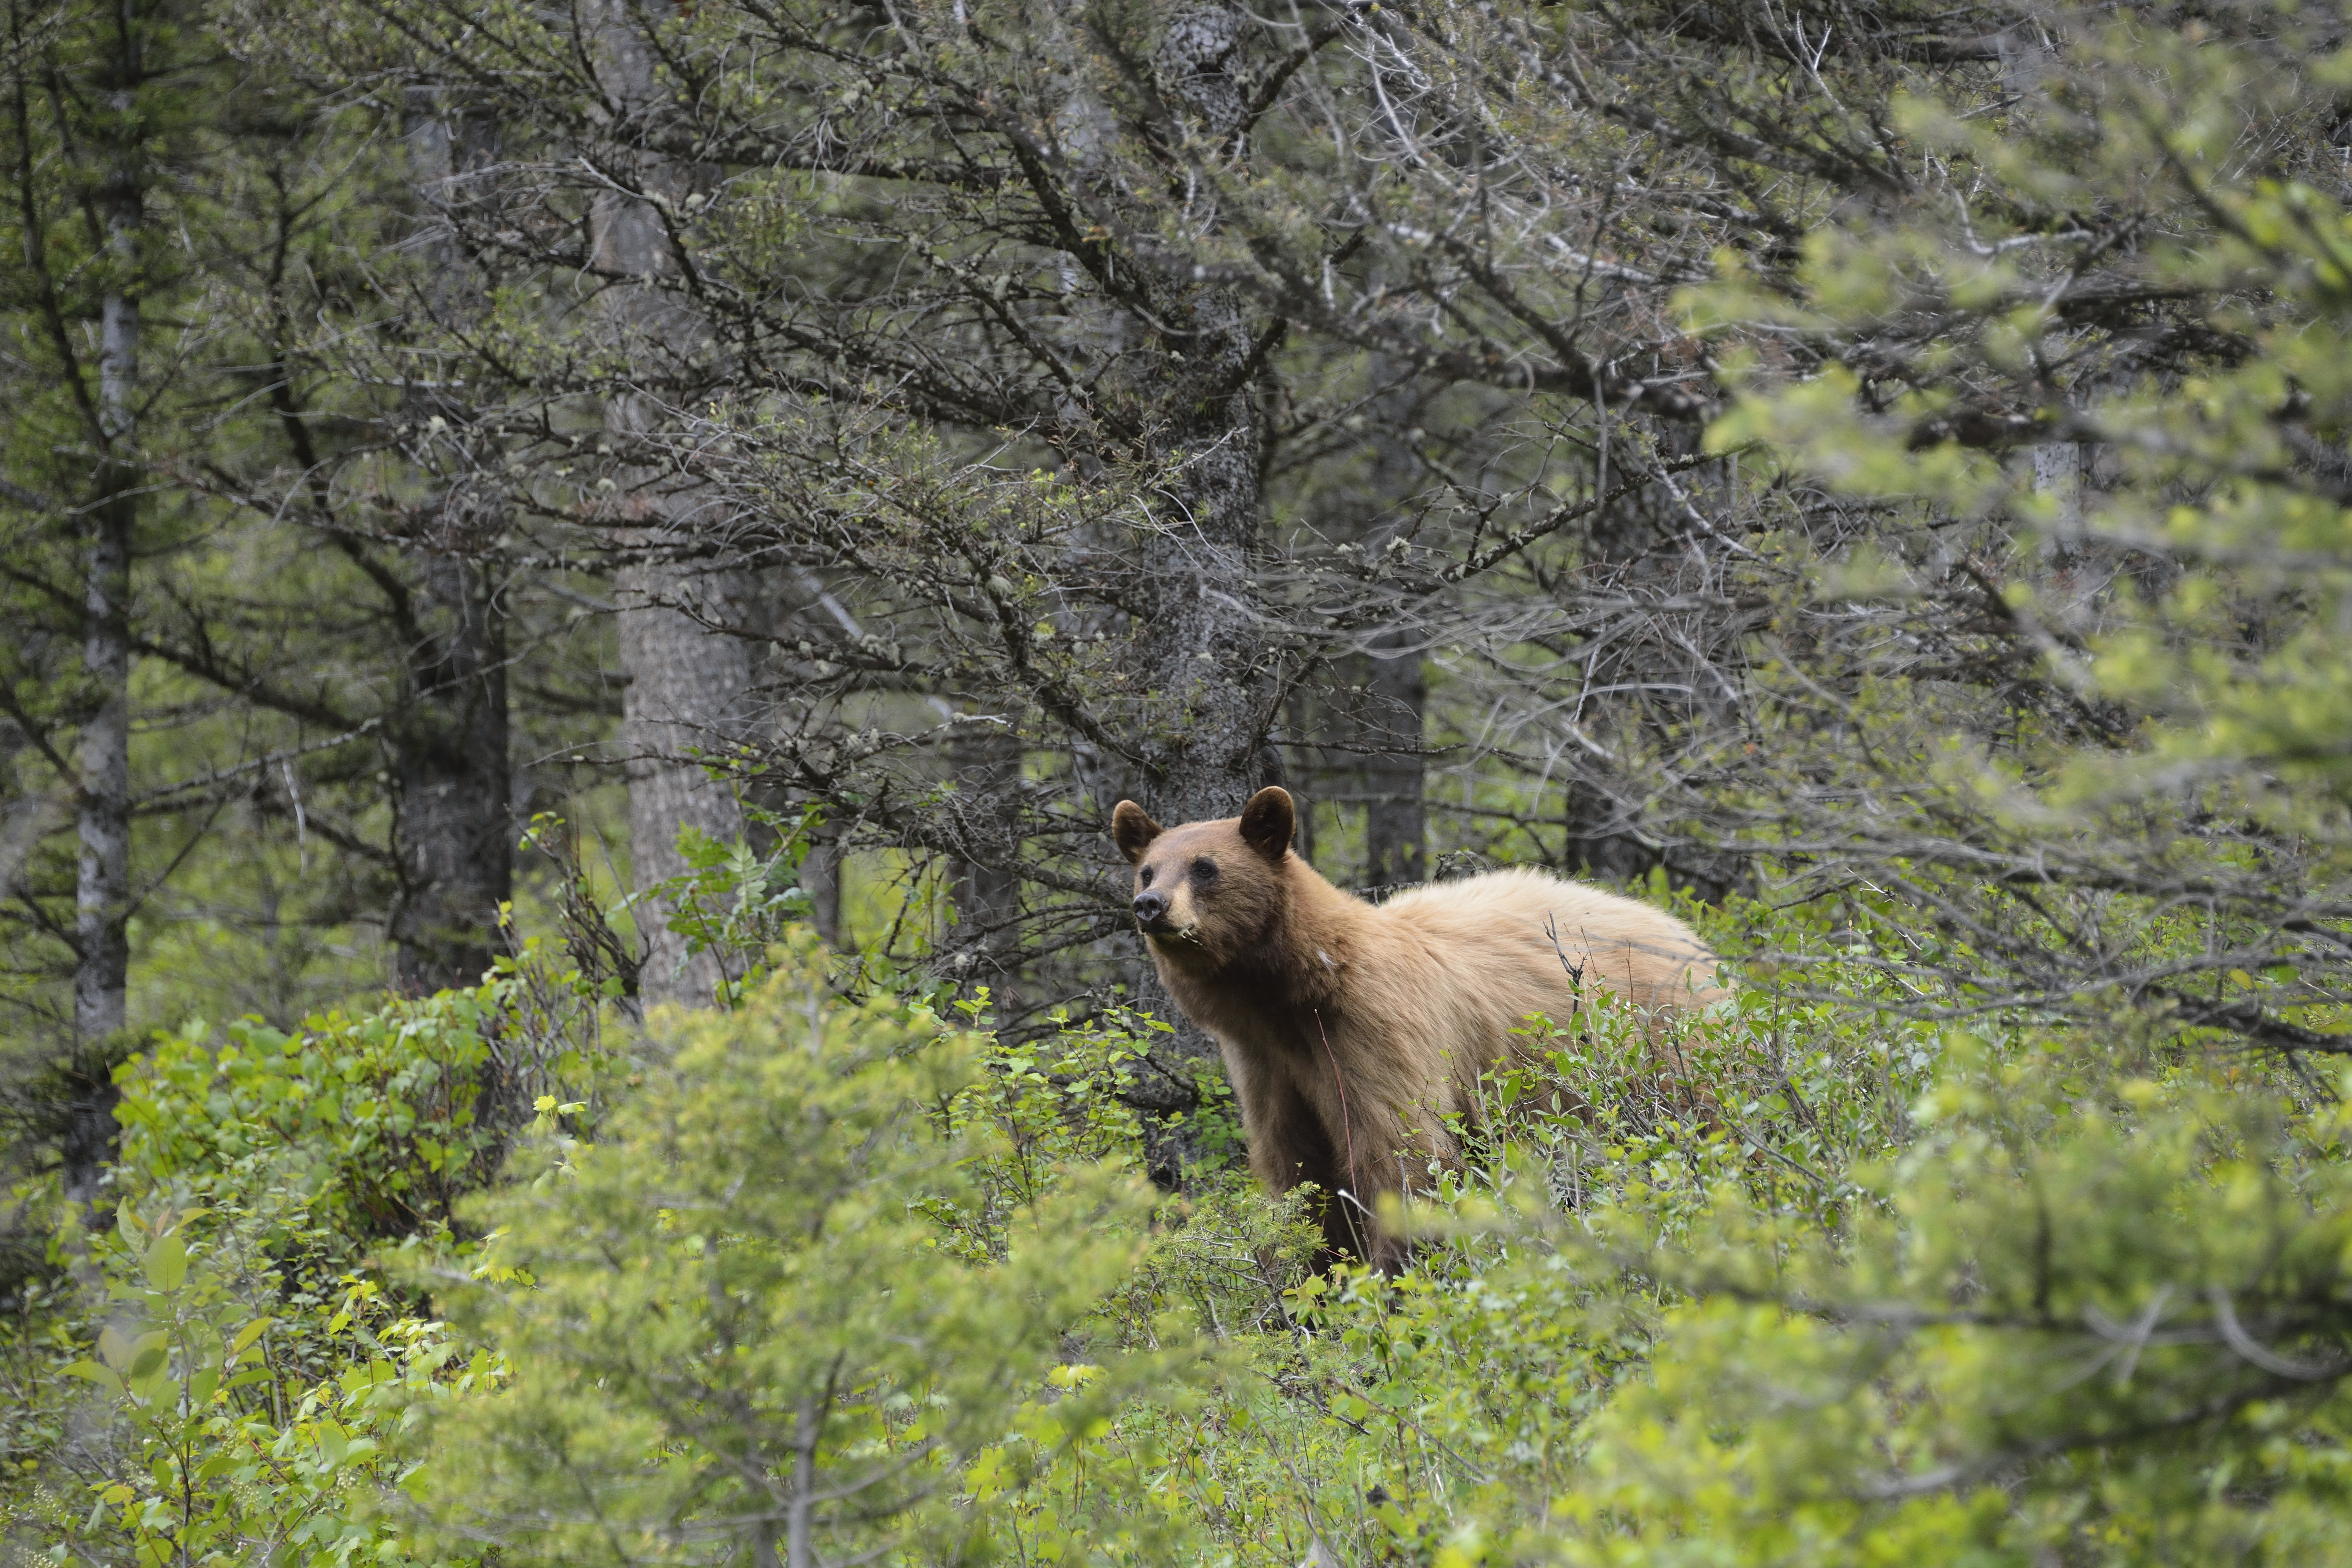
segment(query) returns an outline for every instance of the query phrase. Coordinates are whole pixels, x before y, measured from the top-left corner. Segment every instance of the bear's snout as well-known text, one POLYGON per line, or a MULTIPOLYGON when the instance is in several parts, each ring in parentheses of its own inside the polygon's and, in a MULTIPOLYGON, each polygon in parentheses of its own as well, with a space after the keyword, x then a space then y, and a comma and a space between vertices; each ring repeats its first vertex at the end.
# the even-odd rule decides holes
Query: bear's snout
POLYGON ((1137 894, 1132 900, 1133 910, 1139 924, 1148 930, 1163 922, 1169 910, 1170 900, 1166 893, 1157 890, 1146 890, 1137 894))

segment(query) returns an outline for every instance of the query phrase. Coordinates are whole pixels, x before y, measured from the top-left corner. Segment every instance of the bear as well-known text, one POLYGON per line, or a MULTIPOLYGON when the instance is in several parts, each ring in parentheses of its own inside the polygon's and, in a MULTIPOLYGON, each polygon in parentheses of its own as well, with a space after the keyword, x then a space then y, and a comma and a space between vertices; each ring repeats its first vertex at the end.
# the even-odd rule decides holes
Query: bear
POLYGON ((1322 1218, 1328 1256, 1348 1254, 1392 1274, 1404 1266, 1407 1249, 1370 1225, 1381 1194, 1411 1191, 1412 1172, 1459 1163, 1448 1116, 1475 1123, 1479 1077, 1513 1050, 1514 1032, 1531 1013, 1565 1024, 1587 984, 1605 985, 1646 1008, 1685 1007, 1715 999, 1716 960, 1686 924, 1654 908, 1531 868, 1511 868, 1403 891, 1377 905, 1334 887, 1292 851, 1296 805, 1284 788, 1259 790, 1237 817, 1162 827, 1131 800, 1116 805, 1111 837, 1133 868, 1132 911, 1167 992, 1188 1019, 1217 1042, 1240 1107, 1254 1175, 1276 1195, 1311 1181, 1328 1195, 1322 1218))

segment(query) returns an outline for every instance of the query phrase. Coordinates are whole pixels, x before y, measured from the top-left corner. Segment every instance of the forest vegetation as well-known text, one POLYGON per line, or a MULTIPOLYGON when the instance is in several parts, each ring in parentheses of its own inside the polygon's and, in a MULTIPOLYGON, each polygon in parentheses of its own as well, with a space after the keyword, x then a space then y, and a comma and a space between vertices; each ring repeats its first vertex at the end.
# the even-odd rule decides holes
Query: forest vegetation
POLYGON ((2062 1564, 2352 1563, 2352 14, 2320 1, 1770 0, 0 0, 0 1549, 23 1564, 373 1563, 2062 1564), (1366 896, 1503 865, 1538 865, 1671 907, 1723 956, 1723 999, 1654 1019, 1596 989, 1485 1079, 1464 1159, 1380 1216, 1413 1248, 1394 1274, 1319 1260, 1316 1195, 1260 1193, 1217 1054, 1156 988, 1108 823, 1123 797, 1168 824, 1229 816, 1267 783, 1295 795, 1302 856, 1366 896))

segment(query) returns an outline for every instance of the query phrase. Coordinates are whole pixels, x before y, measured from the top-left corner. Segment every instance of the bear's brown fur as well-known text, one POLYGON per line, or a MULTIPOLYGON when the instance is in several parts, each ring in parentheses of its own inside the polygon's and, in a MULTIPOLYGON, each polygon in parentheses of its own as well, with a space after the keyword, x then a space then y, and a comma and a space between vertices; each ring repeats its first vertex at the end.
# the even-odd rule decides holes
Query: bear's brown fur
POLYGON ((1187 1016, 1218 1042, 1240 1105, 1255 1174, 1277 1194, 1310 1180, 1335 1197, 1324 1218, 1330 1246, 1393 1268, 1403 1256, 1392 1240, 1364 1241, 1379 1194, 1412 1187, 1412 1173, 1458 1158, 1446 1117, 1475 1118, 1478 1077, 1508 1052, 1526 1016, 1539 1013, 1563 1024, 1576 1012, 1580 986, 1600 984, 1652 1008, 1702 1002, 1714 997, 1714 960, 1686 925, 1655 909, 1529 868, 1511 869, 1409 890, 1376 906, 1332 886, 1290 850, 1296 811, 1287 792, 1269 787, 1250 799, 1241 817, 1162 828, 1131 801, 1116 807, 1112 837, 1135 868, 1135 911, 1165 987, 1187 1016))

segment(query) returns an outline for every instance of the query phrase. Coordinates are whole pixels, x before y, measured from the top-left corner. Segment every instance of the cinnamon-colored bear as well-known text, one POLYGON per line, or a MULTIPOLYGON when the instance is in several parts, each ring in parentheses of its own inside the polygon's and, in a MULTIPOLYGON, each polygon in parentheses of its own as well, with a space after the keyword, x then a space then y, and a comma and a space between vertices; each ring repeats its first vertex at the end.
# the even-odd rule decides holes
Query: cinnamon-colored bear
POLYGON ((1478 1077, 1507 1053, 1528 1014, 1567 1022, 1584 986, 1601 984, 1654 1008, 1714 997, 1714 959, 1685 924, 1651 907, 1526 868, 1410 889, 1377 906, 1332 886, 1291 851, 1296 809, 1284 789, 1258 791, 1239 817, 1163 828, 1131 801, 1115 808, 1112 837, 1135 868, 1133 909, 1165 986, 1188 1018, 1217 1040, 1238 1099, 1255 1175, 1277 1194, 1310 1180, 1334 1197, 1323 1219, 1329 1246, 1394 1269, 1404 1255, 1392 1239, 1369 1237, 1379 1194, 1412 1188, 1429 1165, 1459 1158, 1445 1117, 1475 1118, 1478 1077))

